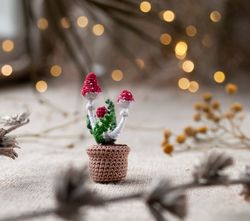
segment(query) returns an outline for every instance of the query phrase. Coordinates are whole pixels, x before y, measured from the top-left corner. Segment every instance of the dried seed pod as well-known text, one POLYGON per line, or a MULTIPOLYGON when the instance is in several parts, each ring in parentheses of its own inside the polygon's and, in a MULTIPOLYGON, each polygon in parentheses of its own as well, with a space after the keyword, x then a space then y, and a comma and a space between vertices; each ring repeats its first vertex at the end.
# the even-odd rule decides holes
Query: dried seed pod
POLYGON ((176 142, 180 144, 184 143, 186 140, 186 135, 185 134, 181 134, 176 137, 176 142))
POLYGON ((233 94, 237 92, 238 90, 238 89, 237 85, 230 83, 228 83, 225 88, 226 92, 229 94, 233 94))
POLYGON ((190 126, 189 126, 185 128, 184 131, 184 132, 187 136, 192 137, 196 136, 197 132, 198 131, 194 128, 190 126))
POLYGON ((193 117, 193 120, 199 122, 201 119, 201 114, 200 113, 196 113, 193 117))
POLYGON ((171 154, 174 150, 174 148, 172 144, 167 143, 166 145, 165 143, 165 146, 163 148, 164 153, 169 154, 171 154))
POLYGON ((203 100, 206 102, 210 102, 212 99, 212 94, 208 92, 207 92, 203 94, 203 100))
POLYGON ((220 102, 216 101, 214 101, 211 105, 212 108, 216 110, 220 108, 220 102))
POLYGON ((231 110, 234 112, 239 112, 243 110, 243 108, 242 104, 238 103, 234 103, 233 105, 232 103, 231 110))
POLYGON ((207 132, 208 128, 205 126, 201 126, 203 127, 198 128, 198 132, 204 134, 207 132))

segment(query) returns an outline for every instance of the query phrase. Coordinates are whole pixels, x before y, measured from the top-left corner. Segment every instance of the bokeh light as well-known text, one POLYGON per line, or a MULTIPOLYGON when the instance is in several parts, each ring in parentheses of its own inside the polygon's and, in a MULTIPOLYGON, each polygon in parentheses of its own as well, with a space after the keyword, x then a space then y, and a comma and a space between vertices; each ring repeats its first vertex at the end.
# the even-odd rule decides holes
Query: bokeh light
POLYGON ((188 47, 187 43, 183 41, 181 41, 177 43, 175 47, 175 54, 178 56, 184 56, 186 54, 188 47))
POLYGON ((186 33, 189 37, 193 37, 197 34, 197 30, 195 26, 191 25, 190 25, 186 27, 186 33))
POLYGON ((149 12, 151 9, 151 3, 147 1, 142 1, 140 4, 140 10, 145 13, 149 12))
POLYGON ((160 42, 164 45, 169 45, 171 43, 172 39, 171 35, 167 34, 169 33, 163 33, 165 34, 161 34, 160 38, 160 42))
POLYGON ((112 79, 115 81, 121 81, 123 78, 123 72, 121 70, 117 69, 115 70, 113 70, 111 74, 112 79))
POLYGON ((213 22, 219 22, 220 21, 222 16, 221 16, 220 12, 215 10, 216 11, 212 11, 210 14, 210 20, 213 22))
POLYGON ((42 17, 38 19, 37 23, 37 27, 41 30, 46 30, 47 29, 49 24, 48 25, 48 20, 46 18, 42 17))
POLYGON ((62 18, 61 18, 60 22, 62 27, 66 29, 69 29, 70 27, 70 22, 68 18, 64 17, 62 18))
POLYGON ((190 85, 190 81, 186 78, 180 78, 178 82, 178 85, 180 89, 184 90, 188 89, 190 85))
POLYGON ((187 60, 182 63, 182 67, 183 71, 188 72, 186 73, 191 73, 194 69, 194 65, 193 61, 189 60, 187 60))
POLYGON ((171 22, 174 21, 175 17, 175 16, 174 12, 170 10, 167 10, 163 12, 162 17, 163 15, 163 20, 167 22, 171 22))
POLYGON ((2 44, 2 50, 5 52, 11 52, 14 48, 14 42, 11 40, 7 39, 3 41, 2 44))
POLYGON ((202 40, 202 43, 205 47, 210 48, 212 45, 212 40, 210 36, 211 35, 206 34, 206 36, 205 34, 202 40))
POLYGON ((92 29, 93 34, 97 36, 101 36, 104 32, 104 30, 105 30, 103 25, 101 24, 95 24, 92 29))
POLYGON ((37 81, 35 86, 37 91, 41 93, 47 92, 46 91, 48 87, 47 82, 43 80, 38 80, 40 81, 37 81))
POLYGON ((81 28, 85 28, 88 24, 88 18, 85 16, 79 16, 77 19, 77 25, 81 28))
POLYGON ((199 83, 195 81, 190 81, 190 86, 189 84, 188 90, 192 93, 194 93, 198 91, 199 89, 199 83))
POLYGON ((217 71, 215 72, 213 78, 214 76, 214 81, 218 83, 223 83, 225 80, 225 74, 221 71, 217 71))
POLYGON ((61 75, 62 71, 62 70, 61 66, 57 65, 53 65, 50 69, 50 71, 51 75, 55 77, 59 77, 61 75))
POLYGON ((1 67, 1 71, 2 75, 6 76, 10 76, 12 74, 13 70, 12 66, 8 64, 6 64, 1 67))
POLYGON ((139 58, 136 58, 135 62, 136 60, 136 63, 140 69, 143 69, 145 67, 145 63, 143 59, 139 58))

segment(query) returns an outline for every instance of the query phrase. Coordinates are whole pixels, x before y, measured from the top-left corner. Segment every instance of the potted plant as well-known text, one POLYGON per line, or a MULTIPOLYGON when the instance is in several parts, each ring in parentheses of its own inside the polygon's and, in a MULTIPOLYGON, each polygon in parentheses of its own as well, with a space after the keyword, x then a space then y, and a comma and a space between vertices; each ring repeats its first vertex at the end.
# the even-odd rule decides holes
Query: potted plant
POLYGON ((130 105, 134 100, 132 93, 127 90, 122 90, 118 98, 117 102, 121 109, 120 114, 121 118, 119 123, 117 123, 114 103, 109 99, 106 100, 106 106, 95 108, 94 103, 95 100, 101 92, 101 89, 98 83, 96 76, 93 72, 89 72, 86 77, 81 91, 82 95, 88 100, 86 107, 87 111, 87 127, 97 143, 96 145, 92 145, 86 150, 89 157, 89 164, 90 176, 94 181, 103 183, 108 182, 116 182, 121 180, 126 177, 128 161, 128 156, 130 149, 126 144, 114 144, 117 138, 124 126, 127 118, 130 105))

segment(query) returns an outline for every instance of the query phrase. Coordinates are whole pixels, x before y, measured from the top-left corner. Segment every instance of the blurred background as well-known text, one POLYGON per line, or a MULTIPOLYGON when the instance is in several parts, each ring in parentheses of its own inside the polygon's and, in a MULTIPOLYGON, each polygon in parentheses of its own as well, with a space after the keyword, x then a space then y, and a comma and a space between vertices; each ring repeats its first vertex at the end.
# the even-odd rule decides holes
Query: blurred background
POLYGON ((170 87, 176 90, 183 90, 187 93, 195 93, 203 87, 214 87, 230 81, 240 85, 243 91, 249 89, 250 49, 249 39, 250 33, 250 2, 246 0, 237 1, 233 0, 151 0, 145 1, 129 0, 0 0, 0 89, 19 84, 29 85, 39 93, 43 93, 53 88, 53 82, 67 83, 71 80, 82 85, 85 74, 92 69, 107 84, 144 84, 151 87, 164 88, 170 87))

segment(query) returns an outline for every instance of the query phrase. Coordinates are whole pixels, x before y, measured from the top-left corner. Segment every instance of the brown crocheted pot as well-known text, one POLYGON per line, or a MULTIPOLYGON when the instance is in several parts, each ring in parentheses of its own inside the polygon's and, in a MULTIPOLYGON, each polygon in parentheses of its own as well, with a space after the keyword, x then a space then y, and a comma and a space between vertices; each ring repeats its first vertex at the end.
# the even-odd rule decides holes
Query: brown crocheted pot
POLYGON ((120 181, 124 178, 126 177, 128 164, 128 156, 130 149, 127 145, 123 145, 115 144, 113 145, 95 145, 91 146, 87 149, 87 153, 89 157, 89 169, 91 178, 96 182, 103 182, 101 183, 110 182, 115 182, 120 181))

